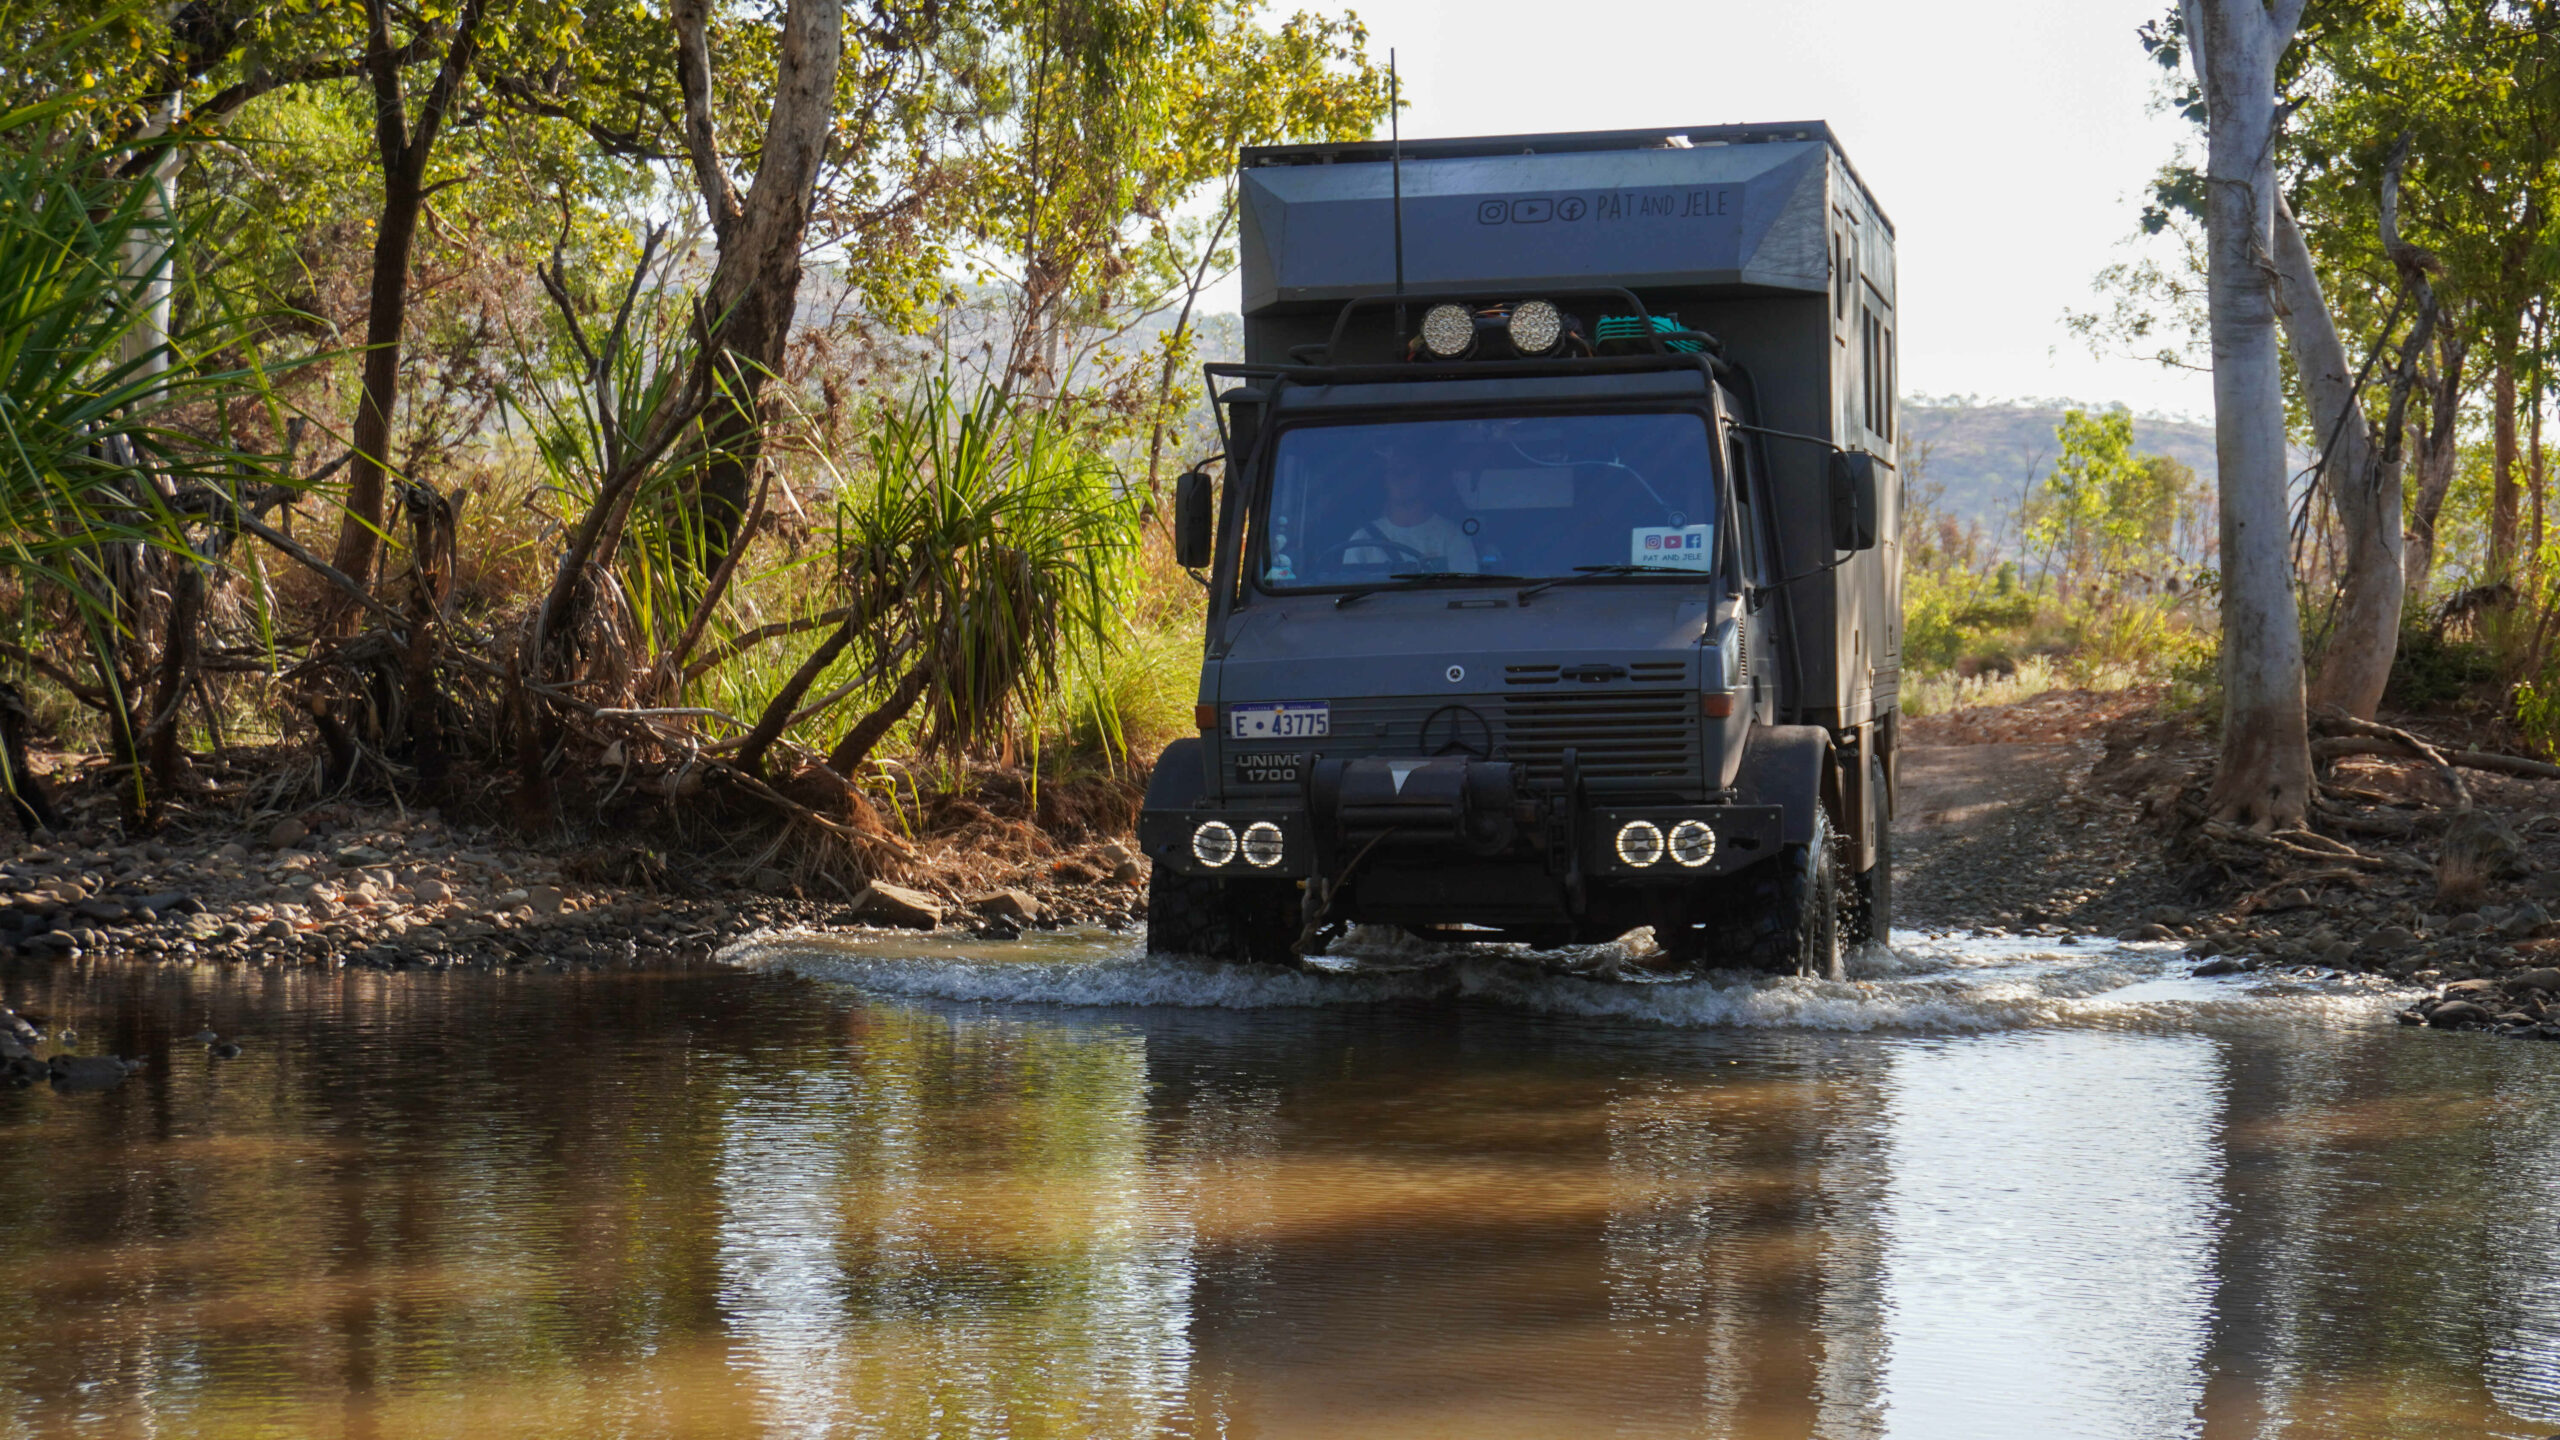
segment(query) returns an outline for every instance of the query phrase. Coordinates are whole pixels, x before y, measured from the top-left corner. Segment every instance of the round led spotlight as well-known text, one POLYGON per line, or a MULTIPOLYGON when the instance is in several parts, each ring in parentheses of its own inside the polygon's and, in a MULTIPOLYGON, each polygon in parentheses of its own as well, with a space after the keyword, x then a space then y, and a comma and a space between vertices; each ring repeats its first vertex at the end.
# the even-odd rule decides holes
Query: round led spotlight
POLYGON ((1424 315, 1421 324, 1421 335, 1425 346, 1436 358, 1453 359, 1462 357, 1473 347, 1476 333, 1474 316, 1468 307, 1453 303, 1443 303, 1432 307, 1424 315))
POLYGON ((1271 821, 1257 821, 1245 828, 1241 840, 1242 856, 1248 864, 1258 869, 1268 869, 1280 863, 1284 853, 1284 840, 1282 830, 1271 821))
POLYGON ((1550 301, 1535 299, 1520 303, 1512 309, 1508 322, 1508 333, 1514 349, 1524 356, 1545 355, 1556 347, 1563 337, 1563 320, 1558 308, 1550 301))
POLYGON ((1671 857, 1680 866, 1693 869, 1710 864, 1716 852, 1717 838, 1711 826, 1702 820, 1693 818, 1679 822, 1670 832, 1668 843, 1671 857))
POLYGON ((1223 821, 1211 820, 1196 827, 1191 843, 1192 853, 1202 865, 1212 868, 1224 867, 1234 859, 1238 850, 1238 838, 1234 830, 1223 821))
POLYGON ((1648 868, 1661 860, 1665 851, 1665 840, 1662 830, 1649 820, 1636 820, 1625 823, 1615 837, 1615 853, 1622 862, 1633 868, 1648 868))

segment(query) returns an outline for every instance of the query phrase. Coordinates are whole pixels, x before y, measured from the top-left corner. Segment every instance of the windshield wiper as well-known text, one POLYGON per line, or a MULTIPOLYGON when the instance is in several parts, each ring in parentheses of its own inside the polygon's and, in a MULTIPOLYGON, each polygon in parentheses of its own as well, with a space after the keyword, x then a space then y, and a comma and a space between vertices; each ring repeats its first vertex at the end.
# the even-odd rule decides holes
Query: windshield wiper
POLYGON ((1501 584, 1522 583, 1530 577, 1500 573, 1439 571, 1435 572, 1398 572, 1386 578, 1395 583, 1375 585, 1343 593, 1335 599, 1337 609, 1382 590, 1416 588, 1423 582, 1462 583, 1475 582, 1501 584))
POLYGON ((1547 579, 1521 590, 1515 599, 1523 605, 1532 597, 1554 587, 1612 577, 1638 575, 1682 575, 1705 581, 1713 579, 1713 571, 1685 567, 1639 564, 1577 565, 1572 575, 1547 579))

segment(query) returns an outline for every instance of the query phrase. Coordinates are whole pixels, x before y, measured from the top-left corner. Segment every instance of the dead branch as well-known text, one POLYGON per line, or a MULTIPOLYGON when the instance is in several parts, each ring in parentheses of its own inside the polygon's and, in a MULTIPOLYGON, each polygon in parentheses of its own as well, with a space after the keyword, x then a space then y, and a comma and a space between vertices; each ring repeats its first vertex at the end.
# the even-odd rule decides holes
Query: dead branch
POLYGON ((851 615, 852 606, 833 608, 815 615, 788 621, 774 622, 742 633, 685 667, 682 678, 690 681, 762 643, 791 635, 838 624, 851 615))
POLYGON ((2254 848, 2290 858, 2317 861, 2332 865, 2342 864, 2366 870, 2390 869, 2419 874, 2431 874, 2433 869, 2415 858, 2401 855, 2368 855, 2337 841, 2301 829, 2263 834, 2226 821, 2208 820, 2202 828, 2209 837, 2223 844, 2254 848))
POLYGON ((107 709, 111 702, 103 690, 79 680, 54 663, 15 644, 0 641, 0 657, 15 661, 37 671, 66 689, 84 704, 96 709, 107 709))
MULTIPOLYGON (((2474 803, 2470 791, 2442 752, 2425 740, 2409 731, 2350 716, 2336 707, 2320 707, 2315 722, 2320 728, 2370 740, 2394 742, 2433 766, 2453 796, 2456 809, 2470 809, 2474 803)), ((2322 753, 2334 741, 2324 741, 2314 745, 2315 758, 2333 758, 2322 753)))
MULTIPOLYGON (((2560 780, 2560 765, 2497 753, 2469 750, 2438 751, 2442 763, 2446 766, 2531 779, 2560 780)), ((2313 746, 2315 759, 2329 759, 2357 755, 2371 755, 2386 758, 2414 758, 2386 743, 2347 738, 2316 740, 2313 746)))

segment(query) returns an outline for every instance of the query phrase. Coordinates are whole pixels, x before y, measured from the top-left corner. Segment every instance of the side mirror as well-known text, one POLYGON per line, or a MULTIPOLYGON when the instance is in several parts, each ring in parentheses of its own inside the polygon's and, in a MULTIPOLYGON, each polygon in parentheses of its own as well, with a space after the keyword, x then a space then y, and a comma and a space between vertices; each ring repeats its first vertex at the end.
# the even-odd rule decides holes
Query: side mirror
POLYGON ((1830 480, 1830 516, 1835 550, 1859 551, 1871 548, 1878 542, 1880 506, 1880 464, 1876 457, 1864 452, 1840 452, 1832 457, 1830 480))
POLYGON ((1187 569, 1206 568, 1212 561, 1214 536, 1214 487, 1209 475, 1192 470, 1176 478, 1174 493, 1174 543, 1176 562, 1187 569))

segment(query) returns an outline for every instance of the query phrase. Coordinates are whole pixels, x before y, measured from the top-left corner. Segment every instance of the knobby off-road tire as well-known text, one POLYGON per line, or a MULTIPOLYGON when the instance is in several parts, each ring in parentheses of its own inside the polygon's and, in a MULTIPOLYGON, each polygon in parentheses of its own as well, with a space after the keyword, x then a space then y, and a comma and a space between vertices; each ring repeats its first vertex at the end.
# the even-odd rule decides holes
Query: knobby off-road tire
POLYGON ((1881 757, 1871 761, 1869 793, 1874 797, 1877 842, 1874 867, 1855 877, 1848 889, 1845 944, 1852 948, 1870 943, 1888 944, 1893 912, 1892 889, 1892 834, 1890 808, 1885 789, 1885 774, 1881 757))
POLYGON ((1301 927, 1297 887, 1288 881, 1187 876, 1160 864, 1151 871, 1148 884, 1146 952, 1185 955, 1225 961, 1275 965, 1295 962, 1292 948, 1301 927))
POLYGON ((1840 848, 1826 813, 1817 808, 1815 835, 1809 844, 1784 846, 1775 861, 1746 870, 1740 878, 1733 952, 1740 963, 1766 972, 1833 980, 1845 978, 1844 889, 1841 877, 1840 848))

